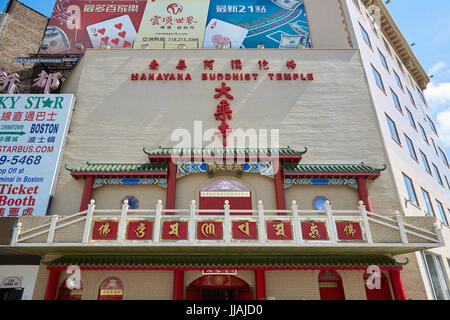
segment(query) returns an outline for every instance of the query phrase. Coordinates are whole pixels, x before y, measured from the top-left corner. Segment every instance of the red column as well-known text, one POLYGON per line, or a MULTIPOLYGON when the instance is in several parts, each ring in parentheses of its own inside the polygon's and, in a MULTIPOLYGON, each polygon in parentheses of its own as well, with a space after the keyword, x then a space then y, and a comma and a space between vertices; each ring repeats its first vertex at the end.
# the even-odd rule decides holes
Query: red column
POLYGON ((373 212, 373 210, 368 191, 365 177, 363 177, 359 176, 358 178, 357 176, 358 191, 360 200, 363 201, 364 205, 366 206, 366 210, 372 212, 373 212))
POLYGON ((255 271, 254 269, 255 276, 256 296, 256 300, 263 300, 267 299, 266 291, 265 274, 265 270, 261 269, 256 269, 255 271))
POLYGON ((173 300, 183 300, 184 282, 184 271, 182 270, 175 270, 174 273, 173 293, 173 300))
POLYGON ((80 211, 83 211, 88 209, 88 206, 92 198, 93 188, 94 176, 87 176, 85 179, 85 183, 83 193, 81 202, 80 207, 80 211))
POLYGON ((59 280, 60 270, 52 269, 50 269, 50 271, 47 283, 44 300, 55 300, 57 291, 58 282, 59 280))
MULTIPOLYGON (((276 160, 273 162, 274 170, 274 179, 275 191, 277 210, 286 210, 286 202, 285 197, 284 184, 283 173, 280 160, 276 160)), ((285 213, 278 213, 278 215, 285 215, 285 213)))
POLYGON ((407 300, 403 285, 402 278, 401 280, 400 270, 390 270, 389 273, 393 290, 394 294, 395 300, 407 300))
MULTIPOLYGON (((177 164, 175 163, 171 160, 169 160, 168 163, 167 187, 166 196, 166 209, 175 209, 176 189, 176 180, 177 164)), ((173 213, 165 213, 168 214, 175 214, 173 213)))

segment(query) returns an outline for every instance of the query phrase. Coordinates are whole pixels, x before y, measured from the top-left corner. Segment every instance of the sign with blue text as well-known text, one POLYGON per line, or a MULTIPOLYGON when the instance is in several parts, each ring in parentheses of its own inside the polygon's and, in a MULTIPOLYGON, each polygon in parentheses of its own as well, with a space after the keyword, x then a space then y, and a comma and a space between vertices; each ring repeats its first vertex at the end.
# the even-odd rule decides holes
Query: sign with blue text
POLYGON ((63 147, 68 129, 75 99, 73 95, 59 94, 55 95, 45 94, 30 95, 0 95, 0 217, 41 216, 46 214, 49 201, 60 164, 63 147))

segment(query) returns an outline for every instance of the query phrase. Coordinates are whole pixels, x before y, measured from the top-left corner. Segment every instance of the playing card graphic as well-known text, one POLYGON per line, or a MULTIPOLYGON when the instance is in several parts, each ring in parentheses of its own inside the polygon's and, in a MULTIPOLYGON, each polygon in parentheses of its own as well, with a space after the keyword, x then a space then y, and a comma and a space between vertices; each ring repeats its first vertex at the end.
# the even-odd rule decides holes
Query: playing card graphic
POLYGON ((133 44, 137 37, 137 33, 135 29, 129 16, 128 15, 124 15, 119 17, 94 24, 87 26, 86 28, 92 43, 92 48, 100 48, 102 43, 107 43, 113 48, 132 48, 133 44))
POLYGON ((244 28, 216 19, 212 19, 207 26, 205 32, 203 48, 218 48, 221 46, 231 48, 240 48, 246 36, 247 36, 248 30, 244 28))

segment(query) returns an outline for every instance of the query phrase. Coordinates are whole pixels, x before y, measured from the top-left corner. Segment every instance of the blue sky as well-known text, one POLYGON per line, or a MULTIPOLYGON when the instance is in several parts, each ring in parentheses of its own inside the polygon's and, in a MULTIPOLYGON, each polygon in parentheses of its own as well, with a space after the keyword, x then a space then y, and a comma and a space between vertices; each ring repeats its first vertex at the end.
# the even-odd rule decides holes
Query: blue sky
MULTIPOLYGON (((429 75, 434 75, 425 93, 434 118, 438 127, 438 131, 441 139, 444 143, 447 155, 450 155, 450 34, 450 0, 392 0, 387 6, 398 26, 409 43, 416 43, 413 50, 422 65, 429 75)), ((50 17, 55 0, 21 0, 21 2, 50 17)), ((0 12, 4 9, 8 0, 0 0, 0 12)))

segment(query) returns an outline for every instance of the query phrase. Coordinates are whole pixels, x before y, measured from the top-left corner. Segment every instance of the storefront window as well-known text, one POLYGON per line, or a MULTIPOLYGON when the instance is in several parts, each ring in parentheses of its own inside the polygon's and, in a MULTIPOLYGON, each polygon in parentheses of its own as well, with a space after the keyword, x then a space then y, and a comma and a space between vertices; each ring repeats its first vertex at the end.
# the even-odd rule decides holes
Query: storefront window
POLYGON ((428 277, 433 294, 436 300, 450 300, 450 293, 449 289, 444 273, 444 269, 441 262, 439 256, 426 252, 422 252, 422 256, 427 269, 428 277))

